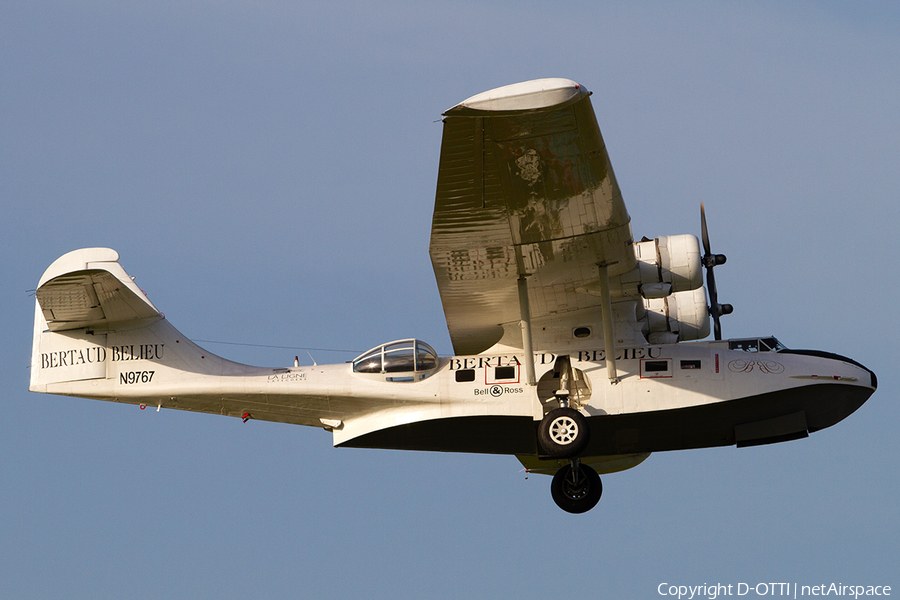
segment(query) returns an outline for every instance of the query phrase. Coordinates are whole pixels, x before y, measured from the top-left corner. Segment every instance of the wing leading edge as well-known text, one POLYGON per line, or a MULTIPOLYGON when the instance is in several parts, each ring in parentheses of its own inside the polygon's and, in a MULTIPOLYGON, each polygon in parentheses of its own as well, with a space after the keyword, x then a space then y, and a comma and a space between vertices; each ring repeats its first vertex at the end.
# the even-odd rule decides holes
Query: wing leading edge
POLYGON ((504 335, 504 325, 520 320, 517 280, 526 277, 531 315, 536 319, 599 307, 599 298, 588 291, 599 287, 598 265, 606 266, 611 277, 636 268, 630 223, 586 89, 567 79, 543 79, 507 86, 479 94, 446 111, 430 248, 430 252, 455 353, 476 355, 499 342, 504 335))

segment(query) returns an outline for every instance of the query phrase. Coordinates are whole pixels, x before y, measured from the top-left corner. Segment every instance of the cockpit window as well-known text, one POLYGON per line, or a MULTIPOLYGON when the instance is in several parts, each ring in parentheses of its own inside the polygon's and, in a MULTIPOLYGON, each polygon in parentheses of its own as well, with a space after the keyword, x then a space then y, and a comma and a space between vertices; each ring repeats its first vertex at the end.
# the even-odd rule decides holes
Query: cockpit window
POLYGON ((420 371, 433 369, 437 367, 437 354, 430 346, 419 341, 416 348, 416 370, 420 371))
POLYGON ((384 344, 361 355, 353 361, 353 371, 359 373, 414 373, 434 369, 438 366, 437 353, 427 344, 417 339, 406 339, 384 344))
POLYGON ((773 337, 766 338, 760 339, 761 349, 764 344, 769 350, 776 352, 782 350, 787 349, 786 346, 773 337))
POLYGON ((759 352, 759 340, 755 339, 751 340, 731 340, 729 343, 729 348, 733 350, 741 350, 749 352, 759 352))
POLYGON ((407 372, 416 370, 414 341, 405 341, 383 345, 382 364, 382 370, 387 373, 407 372))
POLYGON ((742 350, 748 352, 777 352, 787 348, 774 337, 758 339, 758 338, 751 339, 729 340, 729 348, 733 350, 742 350))

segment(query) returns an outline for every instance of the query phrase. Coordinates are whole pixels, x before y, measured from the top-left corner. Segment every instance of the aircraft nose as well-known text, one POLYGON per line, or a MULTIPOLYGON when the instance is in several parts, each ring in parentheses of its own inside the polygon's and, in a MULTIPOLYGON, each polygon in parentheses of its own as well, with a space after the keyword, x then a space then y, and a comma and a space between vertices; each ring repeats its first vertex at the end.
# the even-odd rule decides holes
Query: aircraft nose
POLYGON ((854 365, 864 370, 869 373, 870 377, 870 384, 873 389, 877 389, 877 378, 874 372, 866 367, 860 363, 848 357, 843 356, 834 354, 833 356, 836 360, 840 360, 854 365))
POLYGON ((870 385, 873 389, 877 389, 877 377, 874 372, 858 362, 848 357, 829 352, 814 350, 806 350, 784 349, 779 353, 813 356, 846 362, 852 364, 869 373, 870 377, 870 385))

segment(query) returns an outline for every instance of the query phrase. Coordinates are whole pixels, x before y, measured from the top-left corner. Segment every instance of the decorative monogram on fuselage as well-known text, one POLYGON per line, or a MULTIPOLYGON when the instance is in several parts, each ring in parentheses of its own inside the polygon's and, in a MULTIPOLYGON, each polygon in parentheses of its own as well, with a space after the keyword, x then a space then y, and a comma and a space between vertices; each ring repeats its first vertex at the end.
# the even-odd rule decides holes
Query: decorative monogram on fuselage
POLYGON ((772 374, 779 374, 783 372, 785 368, 781 363, 771 360, 762 361, 754 360, 737 359, 729 362, 728 365, 729 370, 736 373, 748 373, 756 369, 763 373, 772 374))

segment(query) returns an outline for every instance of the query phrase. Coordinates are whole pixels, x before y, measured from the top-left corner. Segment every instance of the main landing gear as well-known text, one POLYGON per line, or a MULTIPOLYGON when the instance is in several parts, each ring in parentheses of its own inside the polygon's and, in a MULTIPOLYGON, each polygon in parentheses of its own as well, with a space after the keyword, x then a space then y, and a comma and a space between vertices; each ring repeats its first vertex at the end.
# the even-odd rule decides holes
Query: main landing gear
POLYGON ((586 448, 589 441, 589 430, 587 422, 584 416, 576 410, 568 407, 561 407, 553 410, 542 419, 538 434, 540 444, 546 454, 553 458, 570 458, 580 455, 586 448))
POLYGON ((585 451, 590 440, 590 430, 586 419, 579 411, 569 407, 569 386, 571 367, 569 356, 563 355, 558 357, 554 367, 555 375, 560 379, 560 387, 554 395, 560 406, 546 414, 539 425, 538 440, 545 454, 550 457, 560 459, 569 459, 570 463, 560 468, 554 476, 551 485, 551 495, 558 506, 566 512, 577 514, 587 512, 597 504, 602 494, 602 486, 600 478, 596 471, 588 465, 583 465, 578 457, 585 451))
POLYGON ((589 442, 590 433, 586 418, 578 411, 569 406, 569 386, 571 371, 570 359, 568 355, 562 355, 557 358, 554 367, 554 375, 560 380, 560 385, 554 396, 560 406, 544 416, 539 426, 538 437, 539 442, 546 456, 554 458, 573 458, 580 455, 586 448, 589 442))
POLYGON ((591 510, 599 501, 602 494, 602 485, 600 477, 594 469, 587 465, 581 464, 580 460, 576 458, 569 464, 562 467, 554 476, 551 483, 551 494, 554 501, 562 510, 575 514, 580 514, 591 510))

